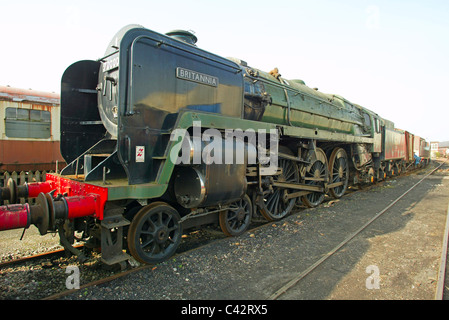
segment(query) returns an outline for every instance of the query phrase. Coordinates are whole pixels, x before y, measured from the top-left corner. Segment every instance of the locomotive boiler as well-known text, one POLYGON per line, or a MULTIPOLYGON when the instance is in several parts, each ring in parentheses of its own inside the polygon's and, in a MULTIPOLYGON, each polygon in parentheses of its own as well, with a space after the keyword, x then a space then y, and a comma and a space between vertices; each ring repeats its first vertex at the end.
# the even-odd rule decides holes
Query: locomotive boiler
POLYGON ((132 256, 142 263, 159 263, 174 254, 185 230, 211 224, 218 224, 226 235, 236 236, 244 232, 253 220, 281 220, 297 205, 318 206, 327 194, 339 199, 351 183, 374 182, 408 165, 407 159, 399 153, 392 156, 389 149, 406 143, 406 139, 389 140, 387 132, 397 132, 393 124, 374 113, 337 95, 322 93, 305 85, 303 80, 285 80, 276 69, 266 72, 250 67, 245 61, 217 56, 196 46, 196 37, 190 32, 176 30, 165 35, 132 24, 120 30, 110 42, 104 56, 98 60, 83 60, 69 66, 61 78, 61 153, 68 165, 58 174, 47 174, 46 182, 17 185, 11 181, 1 191, 1 199, 9 201, 9 205, 0 207, 0 230, 37 226, 41 234, 58 231, 62 243, 67 249, 82 257, 79 251, 71 246, 75 237, 91 247, 101 247, 102 259, 107 264, 123 263, 132 256), (15 204, 21 198, 37 198, 36 204, 15 204))

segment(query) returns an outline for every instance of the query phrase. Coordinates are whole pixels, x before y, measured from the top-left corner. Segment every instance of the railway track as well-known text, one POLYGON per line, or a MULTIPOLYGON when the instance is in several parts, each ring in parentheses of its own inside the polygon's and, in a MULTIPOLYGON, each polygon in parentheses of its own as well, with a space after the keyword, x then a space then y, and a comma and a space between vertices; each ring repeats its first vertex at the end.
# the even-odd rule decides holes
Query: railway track
MULTIPOLYGON (((418 185, 433 173, 441 167, 444 163, 435 168, 399 197, 385 208, 377 213, 374 217, 340 243, 334 248, 304 271, 297 275, 273 293, 269 298, 271 300, 276 300, 310 274, 320 265, 333 255, 340 250, 350 241, 358 235, 372 223, 386 212, 418 185)), ((40 299, 48 300, 59 299, 69 295, 77 291, 113 281, 114 280, 145 269, 154 269, 158 266, 142 265, 144 266, 135 267, 128 270, 117 273, 109 274, 106 276, 100 276, 100 278, 84 284, 78 289, 66 290, 61 290, 58 292, 40 299)), ((45 258, 49 259, 55 256, 62 255, 65 250, 58 250, 53 252, 45 253, 12 261, 8 261, 4 263, 0 264, 0 269, 22 263, 32 263, 32 261, 42 261, 41 259, 45 258)), ((439 299, 443 299, 444 280, 445 250, 442 254, 442 258, 438 282, 437 291, 434 298, 439 299)), ((172 258, 176 259, 176 257, 198 249, 220 240, 220 238, 227 239, 223 236, 219 237, 215 239, 206 241, 206 244, 201 243, 194 245, 192 249, 188 249, 178 254, 172 258)), ((361 190, 353 189, 344 197, 346 197, 359 191, 368 191, 369 187, 361 190)), ((248 231, 251 233, 267 224, 259 224, 248 231)), ((447 240, 447 232, 449 232, 449 218, 446 228, 446 235, 445 239, 447 240)), ((293 213, 294 214, 303 211, 300 209, 293 213)), ((447 250, 447 241, 443 245, 447 250)))
MULTIPOLYGON (((447 162, 445 161, 425 175, 424 177, 382 210, 380 211, 372 218, 357 230, 348 236, 330 251, 305 270, 294 277, 271 295, 269 296, 268 300, 276 300, 290 289, 299 283, 303 279, 312 273, 317 267, 321 265, 337 252, 342 249, 345 245, 357 236, 390 209, 400 200, 410 193, 415 188, 436 171, 442 167, 447 162)), ((448 243, 449 221, 449 207, 448 209, 448 215, 446 219, 446 226, 444 238, 443 247, 441 258, 437 289, 435 296, 435 300, 442 300, 444 288, 447 250, 448 243)))
MULTIPOLYGON (((4 261, 0 263, 0 269, 3 268, 10 266, 17 265, 22 263, 31 262, 41 259, 52 259, 52 258, 65 255, 66 253, 65 249, 57 249, 55 250, 54 250, 37 254, 23 257, 10 260, 4 261)), ((83 247, 83 245, 76 245, 73 247, 79 249, 83 247)))

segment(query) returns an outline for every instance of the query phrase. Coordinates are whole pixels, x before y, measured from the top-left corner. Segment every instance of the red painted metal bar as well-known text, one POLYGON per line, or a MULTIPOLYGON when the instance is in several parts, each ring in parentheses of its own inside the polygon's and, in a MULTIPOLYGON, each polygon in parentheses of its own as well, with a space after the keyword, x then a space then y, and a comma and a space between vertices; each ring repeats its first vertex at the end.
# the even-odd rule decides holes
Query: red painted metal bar
POLYGON ((34 183, 30 183, 26 184, 28 192, 27 197, 30 198, 36 198, 41 192, 43 193, 47 193, 51 191, 52 191, 52 183, 50 182, 32 182, 34 183))
POLYGON ((87 196, 76 196, 68 197, 64 198, 67 204, 68 210, 67 218, 70 219, 93 215, 96 213, 96 203, 98 195, 91 194, 87 196))
POLYGON ((25 228, 29 227, 31 219, 30 218, 30 208, 28 204, 15 204, 11 205, 0 206, 0 231, 21 228, 25 228))
POLYGON ((103 212, 101 197, 96 194, 91 194, 84 196, 69 196, 55 201, 41 193, 38 198, 39 201, 34 205, 24 204, 19 204, 0 206, 0 231, 21 228, 28 228, 32 223, 38 228, 42 235, 47 233, 48 229, 53 229, 49 225, 49 221, 54 221, 55 218, 60 219, 72 219, 89 216, 98 216, 99 212, 103 212))

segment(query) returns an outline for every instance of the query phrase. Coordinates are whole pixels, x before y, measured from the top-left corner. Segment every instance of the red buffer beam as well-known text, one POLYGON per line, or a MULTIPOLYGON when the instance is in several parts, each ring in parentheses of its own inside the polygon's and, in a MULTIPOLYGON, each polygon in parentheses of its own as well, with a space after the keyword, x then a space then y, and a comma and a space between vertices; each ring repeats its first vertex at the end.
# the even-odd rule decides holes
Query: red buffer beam
POLYGON ((7 200, 11 204, 0 206, 0 231, 21 228, 27 228, 32 224, 36 226, 42 235, 47 233, 49 230, 55 231, 58 220, 74 219, 88 216, 92 216, 100 220, 103 220, 104 207, 108 197, 108 189, 106 188, 71 180, 58 175, 48 174, 46 175, 47 182, 38 182, 26 184, 19 186, 10 178, 6 187, 0 188, 0 201, 7 200), (22 204, 16 204, 20 198, 36 198, 36 205, 22 204))
MULTIPOLYGON (((104 207, 105 204, 108 199, 108 189, 104 187, 67 179, 61 176, 52 174, 47 174, 46 178, 47 182, 41 182, 25 183, 24 185, 18 186, 14 180, 9 179, 6 187, 0 188, 0 204, 3 204, 3 200, 5 200, 12 204, 18 203, 20 198, 37 198, 42 193, 46 194, 51 193, 62 196, 66 199, 78 199, 77 201, 72 200, 74 203, 78 201, 89 207, 95 206, 95 217, 101 220, 103 219, 104 207), (88 200, 92 197, 96 199, 95 202, 88 200), (83 199, 82 197, 90 196, 90 198, 83 199)), ((76 204, 71 204, 73 208, 74 212, 79 211, 76 207, 76 204)), ((75 213, 73 217, 77 217, 75 213)))

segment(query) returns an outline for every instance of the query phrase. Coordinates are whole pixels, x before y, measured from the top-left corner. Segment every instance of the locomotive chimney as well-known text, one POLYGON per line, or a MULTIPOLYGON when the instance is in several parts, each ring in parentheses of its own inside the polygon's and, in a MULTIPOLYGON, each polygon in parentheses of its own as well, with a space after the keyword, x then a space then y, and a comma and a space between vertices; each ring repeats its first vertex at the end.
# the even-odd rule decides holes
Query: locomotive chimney
POLYGON ((166 35, 171 37, 177 40, 182 41, 189 44, 196 46, 197 38, 192 32, 184 30, 172 30, 174 31, 167 32, 166 35))

